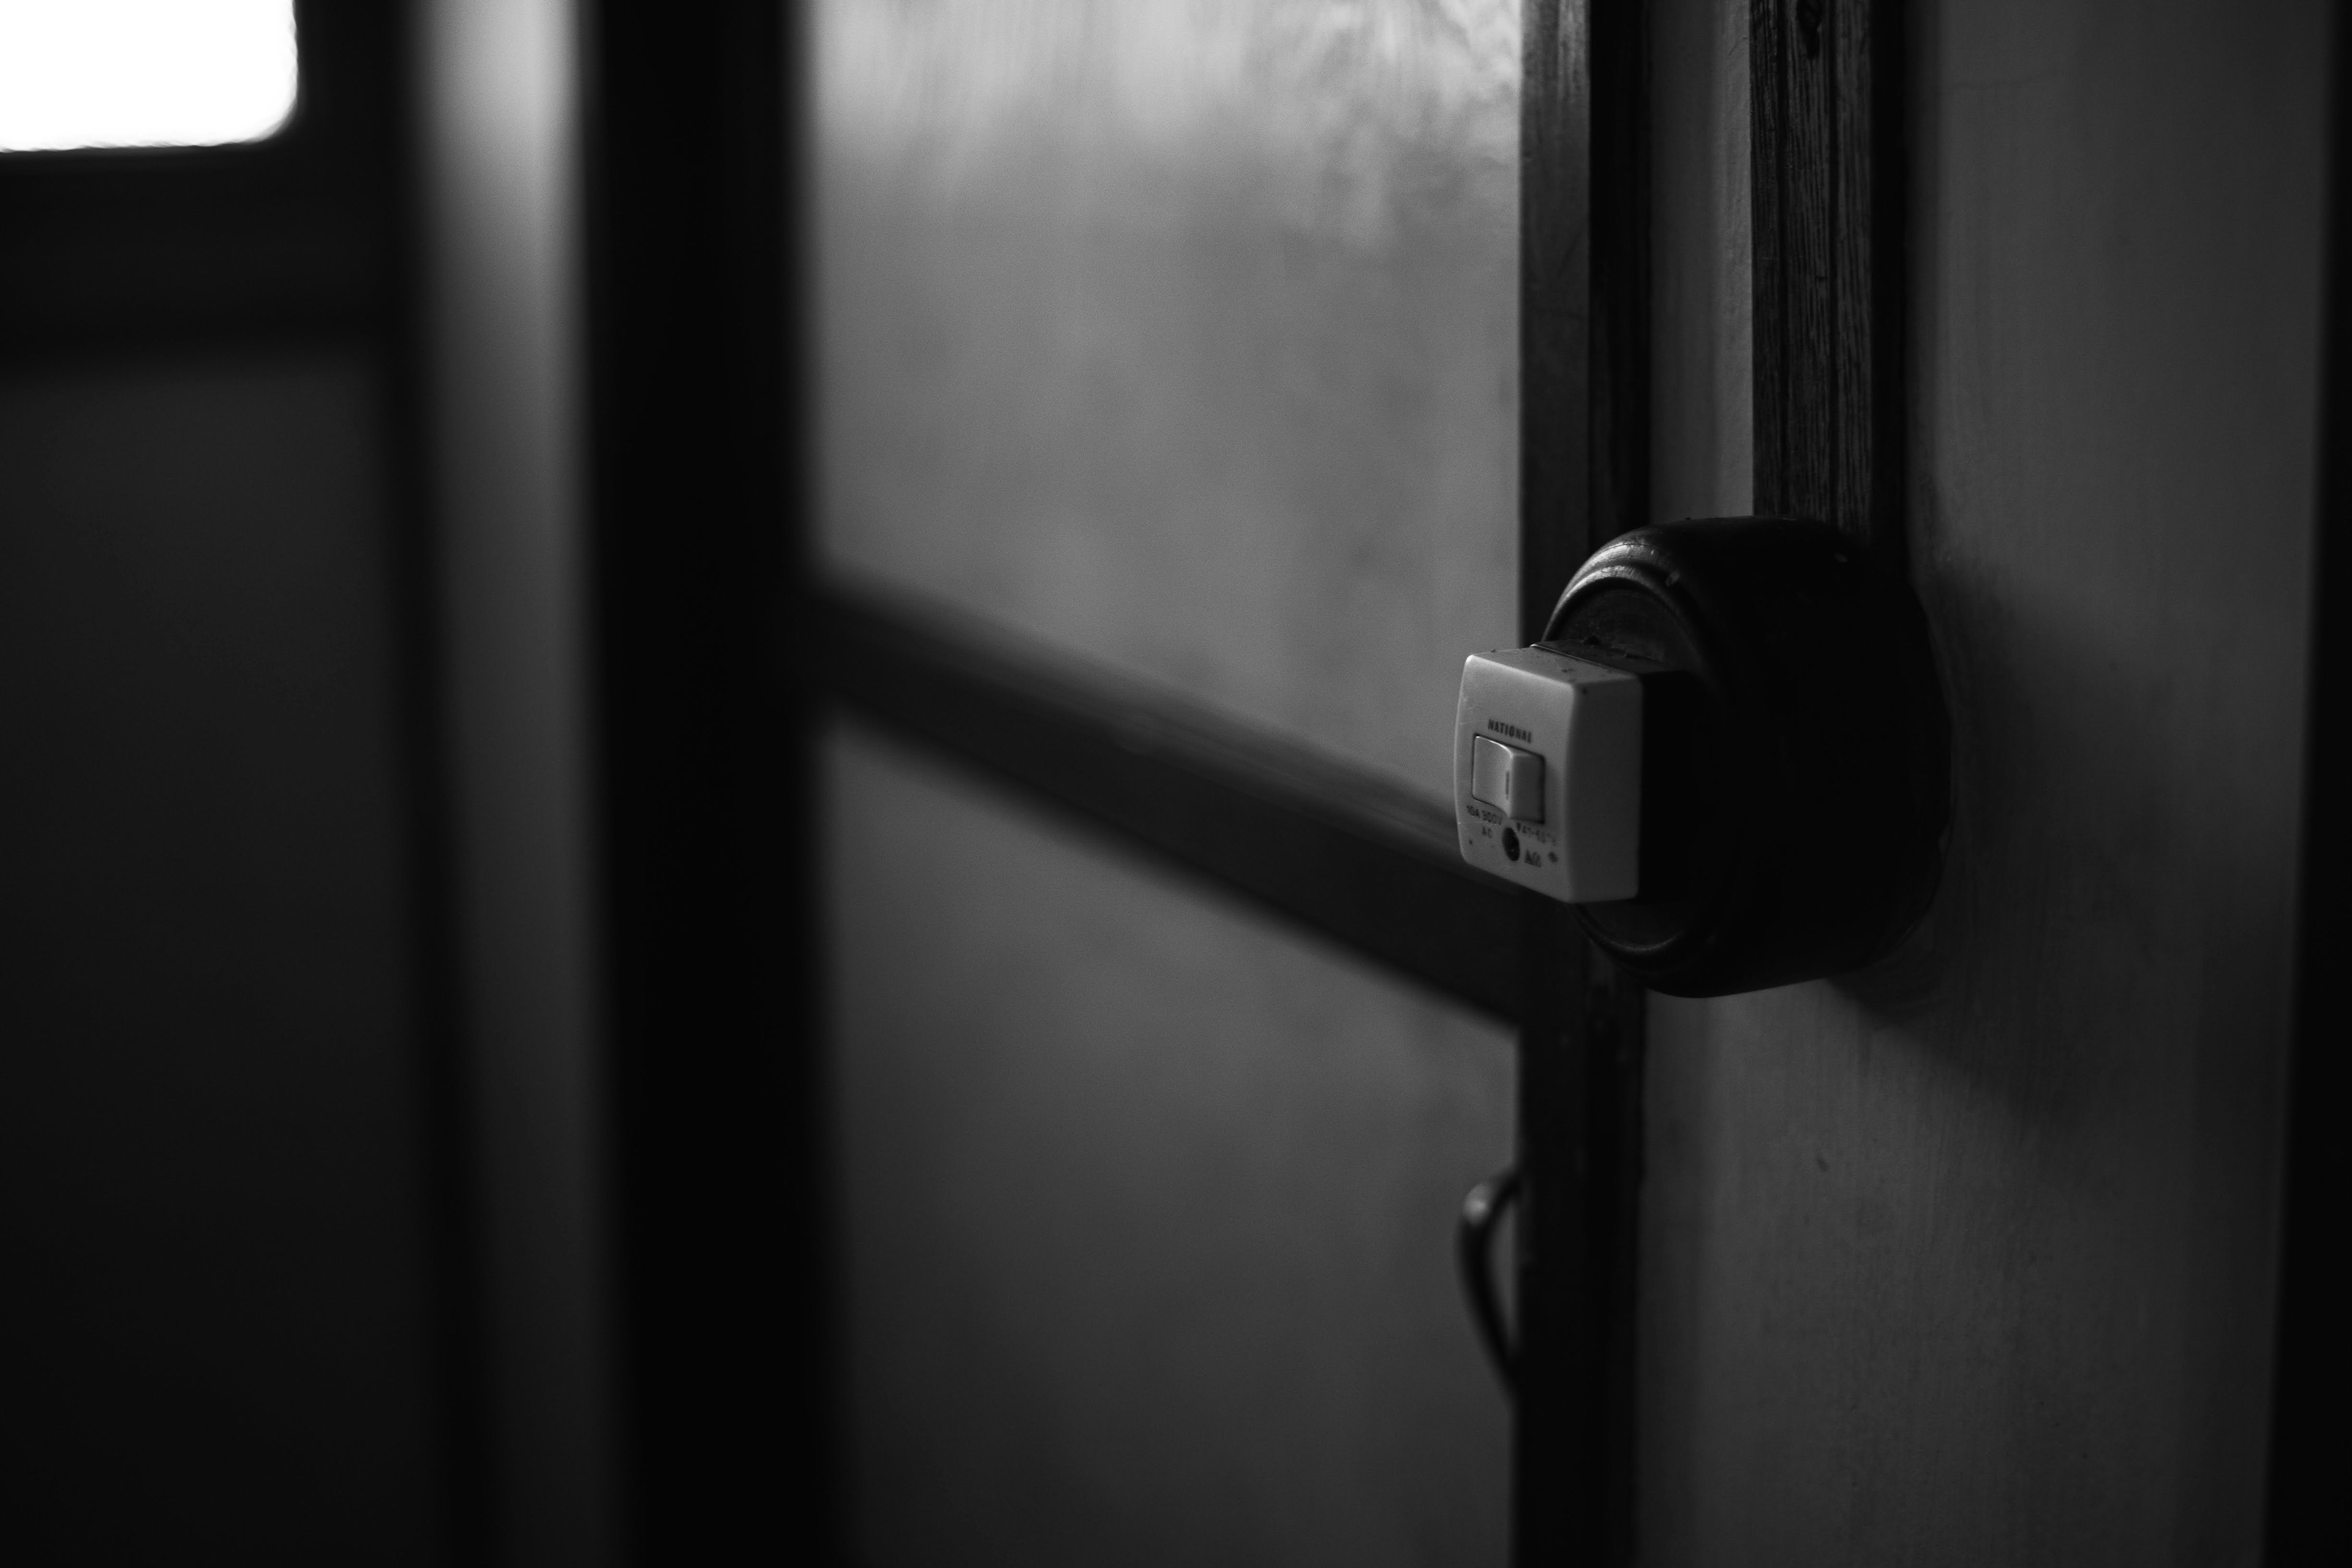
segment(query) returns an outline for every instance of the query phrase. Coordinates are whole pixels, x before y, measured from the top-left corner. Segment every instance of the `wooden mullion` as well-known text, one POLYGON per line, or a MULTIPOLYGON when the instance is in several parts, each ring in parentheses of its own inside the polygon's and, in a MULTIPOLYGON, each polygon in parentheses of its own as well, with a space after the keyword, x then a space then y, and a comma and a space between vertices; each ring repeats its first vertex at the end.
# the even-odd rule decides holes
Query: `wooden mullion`
POLYGON ((1780 267, 1772 285, 1778 292, 1780 335, 1781 467, 1779 494, 1757 497, 1759 511, 1822 518, 1835 514, 1839 455, 1837 131, 1833 62, 1826 18, 1816 16, 1804 0, 1795 0, 1777 32, 1778 58, 1770 62, 1782 111, 1781 159, 1775 176, 1780 194, 1780 267))
POLYGON ((1517 635, 1524 643, 1540 638, 1556 598, 1584 555, 1591 482, 1592 244, 1591 79, 1586 0, 1527 0, 1524 20, 1520 277, 1521 497, 1517 635))
POLYGON ((924 605, 886 602, 837 588, 819 600, 825 689, 857 713, 1116 835, 1169 862, 1491 1016, 1517 1022, 1521 1007, 1518 889, 1463 864, 1450 810, 1343 764, 1113 677, 1003 644, 924 605))
POLYGON ((1859 416, 1835 417, 1830 426, 1836 437, 1834 482, 1826 516, 1856 540, 1870 542, 1878 510, 1875 458, 1880 444, 1871 412, 1875 407, 1878 279, 1873 260, 1874 116, 1873 6, 1864 0, 1846 0, 1836 6, 1824 52, 1834 73, 1832 100, 1838 133, 1829 163, 1834 176, 1834 407, 1859 416))
POLYGON ((1750 7, 1751 155, 1750 159, 1753 420, 1753 506, 1766 514, 1780 509, 1787 487, 1783 389, 1789 377, 1783 353, 1788 335, 1783 324, 1783 233, 1782 192, 1778 172, 1786 162, 1785 109, 1780 86, 1780 0, 1754 0, 1750 7))
POLYGON ((1900 560, 1902 423, 1900 31, 1897 9, 1867 0, 1755 0, 1750 9, 1755 510, 1829 521, 1888 561, 1900 560))
POLYGON ((1868 280, 1868 310, 1855 313, 1871 335, 1861 362, 1870 377, 1848 405, 1861 412, 1848 426, 1868 432, 1868 463, 1856 468, 1869 485, 1868 497, 1840 521, 1853 537, 1865 541, 1883 569, 1900 574, 1906 560, 1907 268, 1907 133, 1904 123, 1906 38, 1903 6, 1852 4, 1854 24, 1841 38, 1853 60, 1840 112, 1862 154, 1846 181, 1848 220, 1863 239, 1851 277, 1868 280))
POLYGON ((1590 1195, 1595 1085, 1588 1072, 1590 1035, 1586 1008, 1592 957, 1567 908, 1528 894, 1522 927, 1525 996, 1518 1056, 1518 1163, 1522 1196, 1517 1239, 1517 1348, 1516 1356, 1513 1458, 1513 1561, 1522 1568, 1569 1562, 1605 1561, 1609 1422, 1601 1416, 1606 1387, 1603 1292, 1594 1289, 1597 1240, 1590 1195))
MULTIPOLYGON (((1523 30, 1520 315, 1521 470, 1517 619, 1520 642, 1540 638, 1555 599, 1581 556, 1591 487, 1591 115, 1589 9, 1585 0, 1525 0, 1523 30)), ((1582 1327, 1571 1289, 1584 1241, 1573 1194, 1582 1114, 1581 1084, 1566 1068, 1580 1058, 1581 947, 1544 900, 1521 892, 1518 913, 1521 987, 1518 1000, 1517 1157, 1522 1198, 1515 1233, 1517 1321, 1510 1489, 1512 1562, 1525 1566, 1576 1556, 1577 1522, 1591 1512, 1589 1448, 1578 1440, 1576 1415, 1587 1387, 1575 1355, 1582 1327)))
MULTIPOLYGON (((1520 1564, 1633 1561, 1633 1205, 1638 1176, 1642 993, 1614 981, 1565 907, 1523 893, 1519 1079, 1518 1352, 1513 1462, 1513 1554, 1520 1564)), ((1539 637, 1565 582, 1591 550, 1648 520, 1647 8, 1638 0, 1527 0, 1523 39, 1521 359, 1522 416, 1520 623, 1523 640, 1539 637)))

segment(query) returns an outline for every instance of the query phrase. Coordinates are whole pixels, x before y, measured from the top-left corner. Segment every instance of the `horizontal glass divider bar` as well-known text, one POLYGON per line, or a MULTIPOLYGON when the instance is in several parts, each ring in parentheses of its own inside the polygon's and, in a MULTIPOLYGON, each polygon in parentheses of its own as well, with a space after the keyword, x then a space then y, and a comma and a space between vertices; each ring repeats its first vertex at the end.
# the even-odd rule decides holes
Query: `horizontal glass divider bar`
POLYGON ((1391 970, 1504 1021, 1516 1021, 1520 1008, 1520 891, 1460 861, 1450 809, 1373 775, 1108 673, 1025 649, 964 624, 942 628, 940 612, 837 586, 820 595, 821 666, 828 690, 849 709, 1070 811, 1391 970))

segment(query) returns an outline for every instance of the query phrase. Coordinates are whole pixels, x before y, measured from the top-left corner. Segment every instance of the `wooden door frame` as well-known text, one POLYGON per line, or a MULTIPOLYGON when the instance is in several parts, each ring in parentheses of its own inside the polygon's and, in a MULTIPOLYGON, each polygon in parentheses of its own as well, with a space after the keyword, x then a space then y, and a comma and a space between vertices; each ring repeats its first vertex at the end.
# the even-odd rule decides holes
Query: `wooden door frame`
MULTIPOLYGON (((1344 947, 1517 1027, 1520 1196, 1512 1524, 1516 1561, 1633 1560, 1633 1220, 1640 1152, 1639 1089, 1643 996, 1596 960, 1565 910, 1465 867, 1454 844, 1450 803, 1414 797, 1319 757, 1084 668, 1028 659, 867 596, 819 586, 810 608, 822 678, 831 700, 1344 947)), ((1526 0, 1523 14, 1521 243, 1521 522, 1517 606, 1523 637, 1535 637, 1574 568, 1601 542, 1647 520, 1646 8, 1636 0, 1526 0)))
MULTIPOLYGON (((1030 658, 908 609, 822 584, 810 564, 807 489, 805 327, 782 311, 806 263, 804 41, 751 0, 691 28, 612 0, 593 9, 591 259, 597 651, 625 1345, 637 1553, 678 1559, 720 1539, 837 1555, 827 1424, 838 1410, 817 971, 814 746, 828 712, 845 709, 1519 1031, 1521 1201, 1513 1522, 1517 1561, 1631 1561, 1633 1246, 1642 995, 1597 970, 1565 912, 1462 863, 1448 803, 1424 798, 1087 668, 1030 658)), ((1525 0, 1520 621, 1532 636, 1573 568, 1596 543, 1645 519, 1644 8, 1634 0, 1525 0)))
MULTIPOLYGON (((832 1317, 814 946, 813 736, 831 710, 849 710, 1518 1030, 1524 1203, 1512 1511, 1516 1561, 1630 1563, 1635 1556, 1633 1224, 1641 1165, 1641 994, 1594 961, 1562 913, 1461 865, 1444 804, 1419 800, 1081 668, 1044 666, 817 582, 807 563, 805 450, 781 436, 805 414, 804 336, 744 258, 800 279, 807 150, 792 25, 768 46, 755 0, 736 0, 689 51, 600 57, 604 266, 677 289, 723 277, 698 303, 603 293, 604 434, 639 473, 632 503, 600 495, 601 679, 606 689, 615 966, 625 977, 615 1039, 627 1092, 647 1097, 621 1144, 635 1384, 635 1441, 677 1482, 641 1497, 639 1542, 647 1557, 725 1534, 831 1555, 832 1317), (668 232, 635 220, 681 210, 660 184, 720 130, 766 127, 779 158, 738 160, 692 189, 688 222, 668 232), (725 1129, 792 1129, 778 1158, 713 1147, 705 1115, 723 1101, 725 1129), (714 475, 683 510, 646 477, 700 462, 714 475), (653 389, 693 396, 702 416, 629 423, 653 389), (658 699, 697 682, 731 698, 663 715, 658 699), (670 310, 691 330, 630 336, 625 314, 670 310), (695 1324, 694 1306, 718 1289, 742 1290, 713 1324, 695 1324), (782 1234, 769 1265, 722 1255, 782 1234), (712 1037, 680 1049, 678 1005, 712 1037), (678 742, 658 764, 635 751, 678 742), (782 588, 747 594, 742 573, 782 588)), ((1894 0, 1751 0, 1756 218, 1758 508, 1832 518, 1895 572, 1903 563, 1903 47, 1894 0)), ((1648 520, 1647 10, 1642 0, 1524 0, 1520 628, 1533 637, 1573 566, 1599 542, 1648 520)), ((2273 1563, 2335 1561, 2347 1527, 2326 1462, 2340 1406, 2333 1243, 2345 1157, 2325 1122, 2345 1069, 2330 961, 2352 916, 2352 837, 2321 808, 2352 775, 2352 641, 2340 635, 2352 559, 2338 539, 2352 494, 2352 442, 2323 442, 2296 1058, 2271 1499, 2273 1563)), ((2337 30, 2325 432, 2345 423, 2351 383, 2352 28, 2337 30)))
MULTIPOLYGON (((586 6, 590 139, 595 634, 613 990, 618 1195, 636 1556, 668 1561, 723 1542, 730 1554, 835 1556, 832 1258, 815 962, 814 745, 818 725, 850 709, 1519 1031, 1521 1154, 1528 1183, 1514 1471, 1515 1556, 1630 1562, 1633 1552, 1633 1202, 1640 1171, 1640 996, 1587 951, 1556 909, 1461 865, 1444 809, 1096 673, 1039 667, 814 583, 807 563, 803 325, 784 305, 800 282, 807 207, 800 8, 739 0, 691 13, 613 0, 586 6)), ((0 206, 41 218, 0 231, 0 343, 13 360, 152 347, 366 341, 408 380, 394 421, 404 473, 417 463, 412 237, 401 190, 402 7, 314 7, 304 0, 306 91, 353 62, 352 100, 264 150, 12 158, 0 173, 0 206), (105 253, 121 266, 90 273, 73 256, 105 253), (223 250, 210 239, 237 227, 251 242, 223 250)), ((1572 568, 1591 548, 1647 518, 1646 8, 1640 0, 1524 0, 1520 622, 1532 637, 1572 568)), ((2326 1124, 2344 1076, 2342 988, 2329 985, 2352 912, 2352 837, 2325 808, 2352 780, 2352 27, 2338 27, 2297 1026, 2271 1469, 2270 1561, 2334 1562, 2347 1519, 2334 1500, 2342 1287, 2332 1267, 2345 1142, 2326 1124)), ((455 1001, 432 561, 414 528, 396 541, 457 1555, 489 1555, 478 1280, 455 1001)), ((1874 289, 1857 315, 1851 289, 1827 307, 1869 329, 1863 359, 1773 360, 1804 315, 1759 262, 1759 437, 1795 409, 1829 410, 1827 501, 1811 501, 1784 458, 1759 468, 1759 509, 1821 505, 1882 552, 1899 552, 1899 245, 1854 273, 1874 289), (1882 395, 1849 395, 1855 367, 1882 395)), ((1826 109, 1867 121, 1848 152, 1899 148, 1898 101, 1885 89, 1826 109)), ((1900 164, 1883 159, 1845 188, 1898 214, 1900 164)), ((1810 177, 1767 157, 1759 210, 1810 177)))
MULTIPOLYGON (((1512 1522, 1515 1562, 1630 1563, 1635 1559, 1635 1290, 1644 994, 1593 951, 1564 905, 1520 893, 1521 994, 1517 1037, 1520 1202, 1512 1522)), ((1592 550, 1649 520, 1649 40, 1643 0, 1528 0, 1523 8, 1520 286, 1520 559, 1517 596, 1520 640, 1538 641, 1569 578, 1592 550)))

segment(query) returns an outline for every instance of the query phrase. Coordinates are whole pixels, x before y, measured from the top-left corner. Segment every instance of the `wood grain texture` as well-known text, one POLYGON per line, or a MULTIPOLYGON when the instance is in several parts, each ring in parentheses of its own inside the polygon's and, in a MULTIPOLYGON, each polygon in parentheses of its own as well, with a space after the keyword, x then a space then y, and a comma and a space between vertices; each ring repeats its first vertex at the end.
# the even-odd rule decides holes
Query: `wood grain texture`
POLYGON ((1782 169, 1790 139, 1781 79, 1780 0, 1753 0, 1749 12, 1751 233, 1752 342, 1754 446, 1753 504, 1759 512, 1769 513, 1784 505, 1787 401, 1782 391, 1787 380, 1788 340, 1780 280, 1785 270, 1782 169))
POLYGON ((1753 508, 1751 139, 1748 5, 1715 0, 1654 0, 1652 6, 1652 205, 1651 521, 1751 515, 1753 508))
POLYGON ((1756 510, 1832 521, 1853 538, 1893 556, 1901 552, 1901 227, 1900 8, 1866 0, 1754 0, 1750 7, 1756 510))

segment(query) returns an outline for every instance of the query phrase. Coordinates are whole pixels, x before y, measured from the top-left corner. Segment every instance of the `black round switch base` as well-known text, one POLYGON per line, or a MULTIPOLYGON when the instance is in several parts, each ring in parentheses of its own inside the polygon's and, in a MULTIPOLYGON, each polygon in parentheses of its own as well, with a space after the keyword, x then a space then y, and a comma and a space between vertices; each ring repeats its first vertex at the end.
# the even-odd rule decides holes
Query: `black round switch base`
POLYGON ((1696 997, 1754 990, 1857 970, 1893 949, 1924 913, 1937 879, 1949 805, 1948 729, 1923 615, 1907 584, 1879 572, 1832 527, 1796 520, 1744 518, 1689 521, 1635 530, 1607 544, 1578 571, 1551 617, 1544 641, 1575 656, 1631 669, 1644 679, 1640 895, 1628 901, 1579 906, 1585 930, 1619 966, 1659 992, 1696 997))

